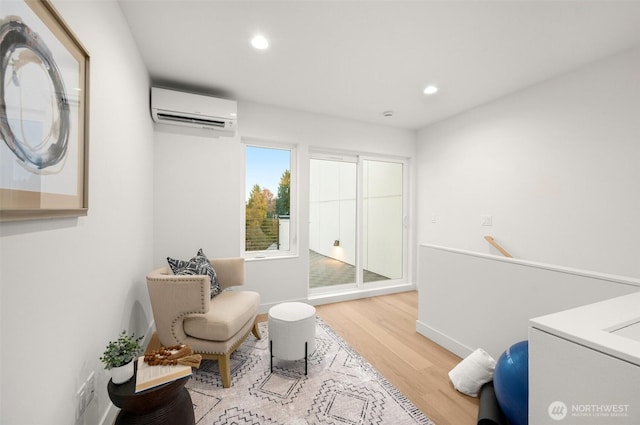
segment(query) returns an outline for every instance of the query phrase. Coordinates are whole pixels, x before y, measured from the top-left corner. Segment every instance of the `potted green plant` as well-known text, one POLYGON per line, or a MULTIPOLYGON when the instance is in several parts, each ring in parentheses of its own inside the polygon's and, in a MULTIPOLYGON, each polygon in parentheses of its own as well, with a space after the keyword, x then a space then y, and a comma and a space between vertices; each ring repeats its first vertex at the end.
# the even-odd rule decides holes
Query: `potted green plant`
POLYGON ((123 329, 117 340, 109 342, 103 355, 100 359, 104 364, 106 369, 112 371, 112 380, 114 384, 121 384, 128 381, 133 375, 134 369, 133 364, 133 360, 137 358, 143 350, 140 344, 142 337, 135 337, 135 334, 128 335, 123 329))

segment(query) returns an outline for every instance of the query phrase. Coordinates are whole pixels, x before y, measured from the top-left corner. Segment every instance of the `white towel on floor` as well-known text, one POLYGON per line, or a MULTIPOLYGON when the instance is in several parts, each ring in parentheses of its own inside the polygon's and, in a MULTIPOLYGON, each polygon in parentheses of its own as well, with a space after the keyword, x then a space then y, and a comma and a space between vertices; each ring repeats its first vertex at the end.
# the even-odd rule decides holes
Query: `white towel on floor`
POLYGON ((451 381, 455 389, 465 394, 472 396, 477 397, 482 386, 486 383, 492 381, 496 362, 487 352, 482 349, 477 349, 464 359, 453 369, 448 374, 451 381))

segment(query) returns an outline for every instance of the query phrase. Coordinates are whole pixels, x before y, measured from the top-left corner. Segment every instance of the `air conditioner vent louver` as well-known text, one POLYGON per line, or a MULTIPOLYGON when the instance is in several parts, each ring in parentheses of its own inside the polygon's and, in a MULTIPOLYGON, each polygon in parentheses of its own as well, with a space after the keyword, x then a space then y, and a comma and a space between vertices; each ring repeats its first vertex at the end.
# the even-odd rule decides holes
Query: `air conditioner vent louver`
POLYGON ((234 136, 236 132, 236 124, 237 105, 235 101, 207 96, 153 87, 151 91, 151 114, 155 122, 170 125, 200 128, 211 130, 210 134, 217 136, 234 136))
POLYGON ((203 125, 208 126, 212 126, 221 128, 225 128, 225 123, 224 121, 199 118, 190 117, 158 112, 157 116, 160 120, 165 121, 170 121, 203 125))

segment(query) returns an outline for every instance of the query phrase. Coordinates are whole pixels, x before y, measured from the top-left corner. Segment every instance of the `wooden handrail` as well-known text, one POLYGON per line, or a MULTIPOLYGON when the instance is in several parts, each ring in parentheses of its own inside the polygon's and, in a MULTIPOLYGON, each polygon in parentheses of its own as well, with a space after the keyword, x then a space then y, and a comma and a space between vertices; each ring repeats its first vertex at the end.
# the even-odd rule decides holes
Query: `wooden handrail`
POLYGON ((513 258, 510 254, 495 241, 493 237, 489 236, 485 236, 484 239, 506 257, 513 258))

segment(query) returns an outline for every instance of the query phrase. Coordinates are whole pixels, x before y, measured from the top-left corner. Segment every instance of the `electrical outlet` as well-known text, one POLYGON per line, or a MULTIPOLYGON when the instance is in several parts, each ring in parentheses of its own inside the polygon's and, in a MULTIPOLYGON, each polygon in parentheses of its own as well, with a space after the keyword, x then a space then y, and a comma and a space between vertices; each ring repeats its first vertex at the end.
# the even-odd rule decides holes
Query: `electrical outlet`
POLYGON ((76 421, 80 419, 85 412, 89 403, 93 400, 95 393, 95 372, 91 372, 91 373, 85 382, 81 385, 76 394, 75 400, 76 402, 76 421))
POLYGON ((95 372, 91 372, 86 382, 87 389, 86 392, 86 398, 85 409, 93 399, 95 394, 95 372))
POLYGON ((82 416, 86 407, 86 391, 87 391, 85 382, 83 383, 78 390, 76 394, 76 421, 82 416))
POLYGON ((491 215, 483 214, 480 217, 480 222, 481 226, 492 226, 492 217, 491 215))

